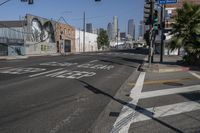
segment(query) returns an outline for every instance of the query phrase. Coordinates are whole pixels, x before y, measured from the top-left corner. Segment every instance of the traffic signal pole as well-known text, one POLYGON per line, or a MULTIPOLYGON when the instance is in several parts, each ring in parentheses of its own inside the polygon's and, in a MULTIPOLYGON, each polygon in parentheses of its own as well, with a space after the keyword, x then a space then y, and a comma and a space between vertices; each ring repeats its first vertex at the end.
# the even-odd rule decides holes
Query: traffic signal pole
POLYGON ((149 67, 151 67, 151 64, 153 60, 153 39, 152 41, 153 37, 152 39, 153 28, 154 14, 154 8, 155 0, 151 0, 151 18, 150 31, 151 35, 150 36, 150 41, 149 54, 149 67))
POLYGON ((86 29, 86 25, 85 22, 86 24, 85 12, 84 10, 83 17, 83 52, 85 52, 85 37, 86 29))
POLYGON ((160 63, 164 62, 163 61, 164 49, 164 36, 165 22, 165 5, 166 4, 162 5, 161 10, 161 25, 160 23, 161 27, 161 43, 160 56, 160 63))

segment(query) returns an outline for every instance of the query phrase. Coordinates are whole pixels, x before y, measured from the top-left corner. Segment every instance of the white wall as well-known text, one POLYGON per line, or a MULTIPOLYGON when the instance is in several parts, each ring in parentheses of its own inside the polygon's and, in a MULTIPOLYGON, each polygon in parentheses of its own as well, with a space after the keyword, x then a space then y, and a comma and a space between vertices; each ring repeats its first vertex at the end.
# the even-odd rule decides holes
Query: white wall
POLYGON ((35 54, 39 55, 39 54, 43 55, 42 54, 46 55, 44 54, 53 54, 57 52, 57 48, 55 43, 51 43, 43 42, 38 43, 30 42, 26 41, 25 46, 25 55, 30 55, 35 54))
MULTIPOLYGON (((97 40, 98 35, 96 34, 86 32, 85 35, 85 52, 87 52, 98 51, 97 40)), ((83 31, 81 31, 77 29, 75 31, 75 46, 76 52, 83 52, 83 31)))

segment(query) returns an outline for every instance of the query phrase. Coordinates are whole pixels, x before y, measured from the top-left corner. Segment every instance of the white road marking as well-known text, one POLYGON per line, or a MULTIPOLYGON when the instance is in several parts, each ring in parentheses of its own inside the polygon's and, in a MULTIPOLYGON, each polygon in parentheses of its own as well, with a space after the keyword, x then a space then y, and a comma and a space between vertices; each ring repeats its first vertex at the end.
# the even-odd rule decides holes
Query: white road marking
POLYGON ((49 133, 56 133, 62 128, 68 124, 70 123, 71 119, 72 119, 79 114, 80 110, 78 109, 75 111, 66 118, 57 124, 49 133))
POLYGON ((98 60, 93 60, 91 61, 89 62, 91 63, 98 62, 98 60))
POLYGON ((20 67, 18 68, 14 68, 0 71, 0 73, 15 74, 22 74, 31 73, 44 71, 47 69, 41 68, 31 68, 33 67, 26 68, 20 67))
POLYGON ((139 115, 135 117, 133 121, 136 122, 138 122, 148 120, 154 118, 158 118, 168 116, 184 113, 192 111, 200 110, 200 100, 196 101, 192 101, 180 103, 174 104, 163 106, 153 108, 149 108, 145 110, 146 109, 138 111, 139 115), (148 112, 153 112, 153 114, 149 114, 148 112))
POLYGON ((57 62, 45 62, 47 63, 42 63, 39 65, 50 66, 60 66, 64 67, 67 66, 78 65, 78 63, 64 62, 61 63, 57 62))
POLYGON ((132 120, 136 112, 135 109, 137 105, 143 86, 145 77, 145 72, 141 72, 138 79, 137 80, 136 84, 132 90, 131 91, 131 95, 130 95, 133 100, 131 102, 130 101, 128 105, 124 105, 119 116, 114 124, 112 129, 111 132, 112 133, 128 133, 129 128, 132 122, 132 120))
POLYGON ((174 88, 162 90, 158 90, 154 91, 144 92, 140 95, 140 99, 149 98, 153 97, 162 96, 174 94, 183 93, 195 91, 199 91, 200 89, 200 85, 195 85, 191 86, 178 88, 174 88))
POLYGON ((34 77, 46 74, 57 71, 64 69, 62 68, 58 69, 56 69, 44 72, 35 74, 33 75, 28 76, 30 77, 34 77))
POLYGON ((200 79, 200 75, 197 74, 191 71, 188 72, 197 78, 200 79))
POLYGON ((89 64, 83 64, 76 66, 79 68, 87 68, 91 69, 104 70, 109 70, 115 67, 113 65, 109 65, 97 64, 91 64, 87 63, 89 64))
POLYGON ((51 74, 45 75, 48 77, 64 78, 73 79, 79 79, 85 77, 90 77, 96 75, 96 73, 92 72, 78 71, 63 70, 63 71, 56 72, 51 74))
POLYGON ((3 67, 1 68, 0 69, 0 70, 9 69, 13 67, 3 67))

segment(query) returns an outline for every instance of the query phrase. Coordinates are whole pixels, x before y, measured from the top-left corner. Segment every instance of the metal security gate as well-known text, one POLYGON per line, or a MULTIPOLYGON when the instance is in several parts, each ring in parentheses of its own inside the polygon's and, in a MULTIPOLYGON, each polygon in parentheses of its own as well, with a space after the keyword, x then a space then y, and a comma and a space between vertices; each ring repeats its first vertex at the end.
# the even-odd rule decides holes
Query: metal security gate
POLYGON ((8 46, 5 44, 0 44, 0 56, 7 56, 8 54, 8 46))
POLYGON ((64 43, 64 51, 67 52, 71 52, 71 40, 65 40, 64 43))

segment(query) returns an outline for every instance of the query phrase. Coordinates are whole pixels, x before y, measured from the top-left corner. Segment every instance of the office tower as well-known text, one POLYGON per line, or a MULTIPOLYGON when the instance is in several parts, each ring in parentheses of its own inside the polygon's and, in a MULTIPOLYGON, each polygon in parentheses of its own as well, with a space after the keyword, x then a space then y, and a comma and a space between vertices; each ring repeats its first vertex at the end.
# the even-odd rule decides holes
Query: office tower
POLYGON ((112 23, 108 23, 107 29, 107 33, 109 38, 109 40, 113 40, 114 39, 113 36, 113 27, 112 23))
POLYGON ((86 26, 86 32, 92 33, 93 31, 92 27, 92 23, 87 23, 86 26))
POLYGON ((135 24, 133 19, 129 19, 128 22, 128 34, 134 41, 135 39, 135 24))

